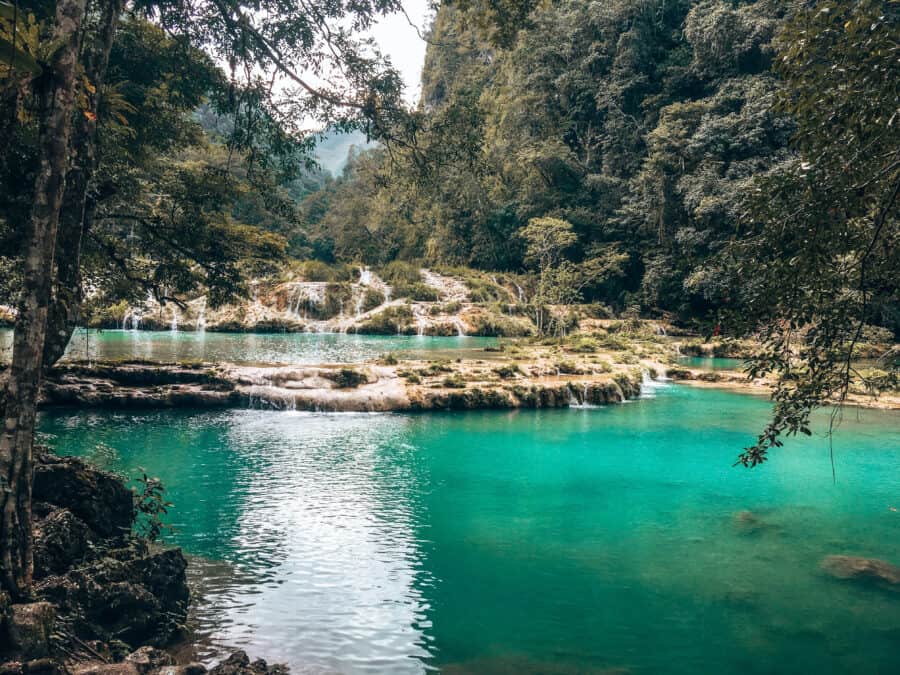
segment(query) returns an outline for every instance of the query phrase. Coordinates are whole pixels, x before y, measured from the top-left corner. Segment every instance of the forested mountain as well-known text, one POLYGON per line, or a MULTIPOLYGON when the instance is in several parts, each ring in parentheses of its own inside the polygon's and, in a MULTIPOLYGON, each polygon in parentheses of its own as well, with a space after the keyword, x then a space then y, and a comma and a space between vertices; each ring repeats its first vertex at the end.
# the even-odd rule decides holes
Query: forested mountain
POLYGON ((718 275, 704 264, 731 235, 749 181, 787 158, 792 123, 772 108, 778 81, 770 70, 773 38, 784 19, 788 4, 771 0, 731 3, 718 0, 618 0, 614 2, 563 1, 538 10, 507 48, 487 41, 459 6, 442 4, 432 28, 424 71, 420 114, 426 119, 413 151, 374 151, 353 161, 339 185, 330 187, 327 210, 322 212, 323 195, 312 195, 305 216, 319 243, 312 248, 341 260, 360 259, 378 263, 393 258, 422 258, 432 264, 465 264, 487 269, 522 269, 525 243, 515 236, 531 218, 551 216, 572 222, 579 240, 568 252, 576 263, 591 259, 593 274, 585 295, 618 306, 695 313, 709 309, 717 297, 718 275))

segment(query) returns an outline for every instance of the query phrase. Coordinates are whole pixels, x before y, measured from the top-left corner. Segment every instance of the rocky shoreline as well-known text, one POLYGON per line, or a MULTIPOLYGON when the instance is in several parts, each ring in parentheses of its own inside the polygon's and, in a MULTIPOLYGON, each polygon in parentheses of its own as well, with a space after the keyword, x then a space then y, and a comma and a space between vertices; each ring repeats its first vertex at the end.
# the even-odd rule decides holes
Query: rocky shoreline
MULTIPOLYGON (((743 371, 685 367, 678 362, 680 344, 639 343, 625 350, 594 350, 590 337, 567 345, 521 344, 486 348, 485 358, 446 360, 398 359, 391 355, 366 363, 305 365, 244 365, 228 363, 159 363, 139 360, 106 362, 61 362, 46 374, 39 405, 129 409, 144 408, 260 408, 325 412, 368 412, 540 408, 614 404, 641 396, 641 386, 661 378, 693 386, 724 389, 768 397, 773 383, 763 378, 750 379, 743 371)), ((846 403, 853 406, 900 410, 900 393, 894 390, 875 394, 851 390, 846 403)))
POLYGON ((281 675, 288 670, 282 666, 271 666, 260 660, 251 663, 244 652, 237 652, 211 669, 198 662, 179 663, 165 648, 189 638, 186 627, 190 594, 186 575, 187 561, 179 548, 161 548, 134 531, 142 497, 126 487, 117 476, 95 469, 81 460, 38 451, 33 481, 34 597, 26 602, 13 603, 5 593, 0 593, 0 675, 203 675, 281 675))

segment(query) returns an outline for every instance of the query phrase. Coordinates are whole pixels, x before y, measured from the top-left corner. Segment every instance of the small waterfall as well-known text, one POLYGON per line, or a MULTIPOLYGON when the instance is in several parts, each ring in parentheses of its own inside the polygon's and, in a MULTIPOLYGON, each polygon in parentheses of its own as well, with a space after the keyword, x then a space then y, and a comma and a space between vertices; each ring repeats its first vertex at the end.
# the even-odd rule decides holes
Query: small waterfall
POLYGON ((363 286, 370 286, 373 282, 373 274, 368 266, 363 266, 365 267, 360 267, 359 284, 363 286))
POLYGON ((206 303, 206 299, 204 298, 199 310, 197 319, 196 324, 196 330, 199 332, 204 332, 206 328, 206 319, 205 315, 206 303))
POLYGON ((294 288, 288 301, 288 309, 291 313, 305 321, 308 320, 309 312, 314 311, 324 303, 327 283, 323 282, 295 282, 294 288))
POLYGON ((654 323, 653 325, 655 334, 658 336, 667 336, 666 330, 665 329, 662 325, 654 323))
POLYGON ((458 316, 453 318, 453 323, 456 328, 458 337, 465 337, 466 335, 465 329, 465 325, 458 316))
POLYGON ((139 329, 142 321, 142 314, 139 309, 129 308, 123 316, 122 325, 122 330, 130 330, 135 331, 139 329))
POLYGON ((575 383, 569 384, 570 390, 570 400, 569 407, 585 409, 598 408, 599 406, 590 402, 590 383, 584 383, 582 390, 580 393, 580 401, 578 394, 573 389, 575 383))
POLYGON ((667 378, 659 377, 653 378, 648 371, 642 369, 642 377, 640 391, 640 398, 655 398, 659 390, 668 387, 670 382, 667 378))
POLYGON ((525 302, 525 294, 523 289, 517 282, 513 281, 513 283, 516 288, 519 302, 525 302))
POLYGON ((428 325, 428 320, 425 314, 424 308, 420 305, 413 305, 412 309, 417 329, 417 335, 420 337, 424 336, 428 325))
POLYGON ((172 316, 170 326, 170 330, 173 332, 178 332, 179 318, 178 308, 173 305, 172 308, 172 316))

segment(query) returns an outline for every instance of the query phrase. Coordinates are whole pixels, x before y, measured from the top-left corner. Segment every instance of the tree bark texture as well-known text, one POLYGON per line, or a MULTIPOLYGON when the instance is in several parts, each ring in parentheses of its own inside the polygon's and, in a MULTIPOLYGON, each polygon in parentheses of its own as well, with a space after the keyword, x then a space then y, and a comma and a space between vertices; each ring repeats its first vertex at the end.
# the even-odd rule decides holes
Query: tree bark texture
POLYGON ((36 177, 30 229, 23 257, 23 286, 18 306, 13 343, 13 354, 8 376, 2 434, 0 439, 0 582, 15 600, 30 596, 33 571, 31 516, 31 494, 33 470, 33 441, 37 398, 39 390, 57 231, 67 171, 69 138, 74 105, 79 33, 85 12, 85 0, 58 0, 52 43, 58 46, 43 72, 35 82, 35 92, 40 103, 40 125, 39 140, 40 166, 36 177))
POLYGON ((123 5, 121 0, 106 0, 99 28, 93 40, 84 46, 82 59, 85 76, 91 87, 84 92, 88 107, 83 114, 75 115, 70 146, 70 164, 60 216, 56 254, 56 273, 51 294, 44 351, 44 367, 50 367, 62 357, 81 316, 83 293, 81 266, 82 241, 91 224, 93 211, 93 201, 89 196, 91 181, 97 166, 97 126, 98 110, 102 89, 105 83, 110 54, 123 5))

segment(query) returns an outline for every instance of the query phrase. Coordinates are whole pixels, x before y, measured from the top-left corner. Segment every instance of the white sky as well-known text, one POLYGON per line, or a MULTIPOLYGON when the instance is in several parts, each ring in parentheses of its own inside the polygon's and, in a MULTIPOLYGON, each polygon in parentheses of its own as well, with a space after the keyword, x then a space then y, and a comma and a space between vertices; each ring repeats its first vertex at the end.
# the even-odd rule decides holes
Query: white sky
MULTIPOLYGON (((420 77, 425 55, 426 43, 417 35, 416 31, 402 14, 395 14, 382 19, 371 32, 383 53, 389 56, 395 68, 399 70, 406 84, 405 97, 410 104, 416 104, 420 91, 420 77)), ((425 34, 432 18, 428 0, 404 0, 403 5, 410 19, 418 28, 420 33, 425 34)))

